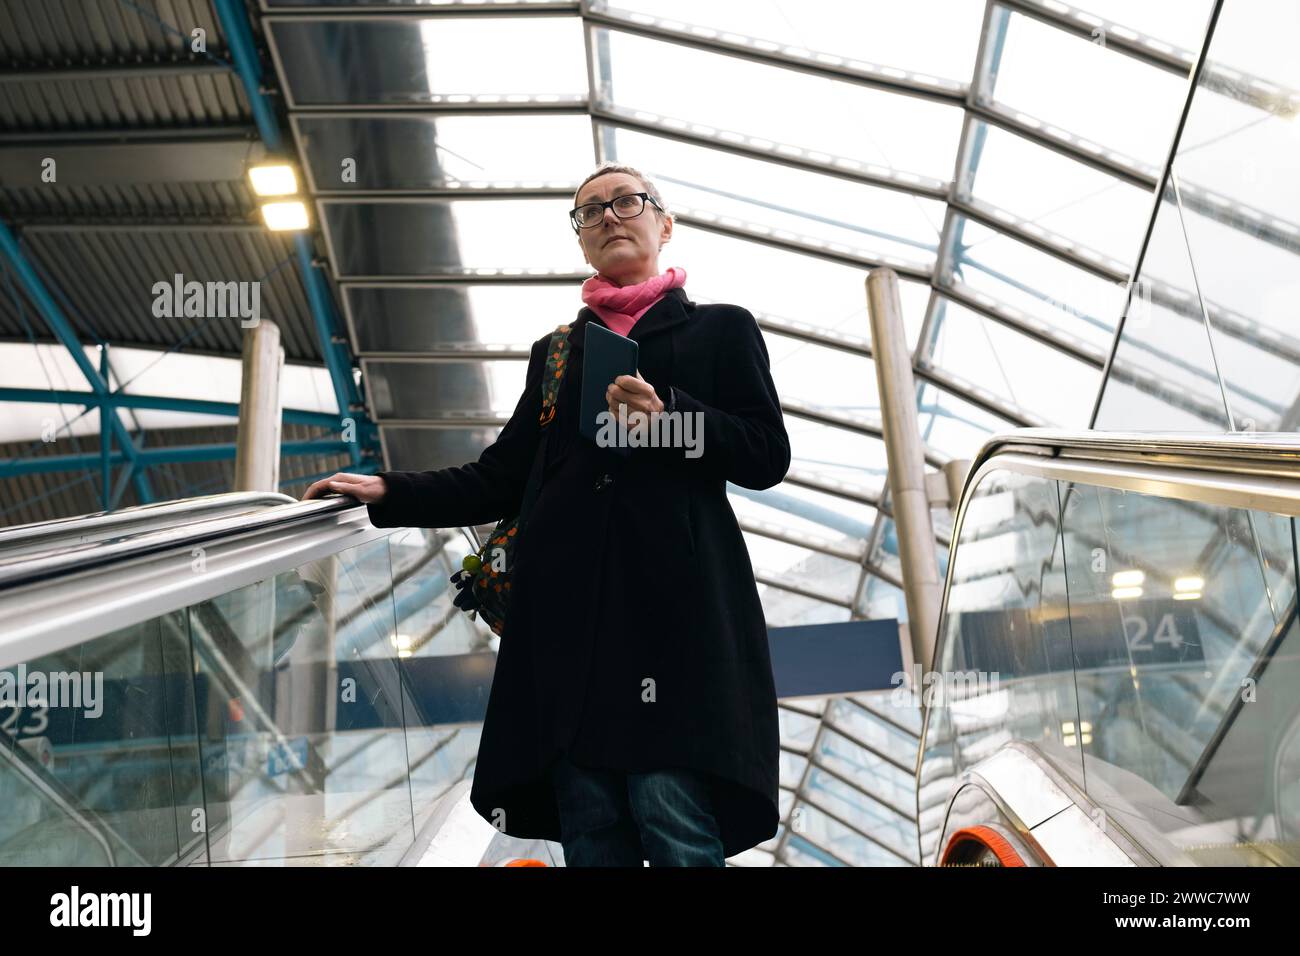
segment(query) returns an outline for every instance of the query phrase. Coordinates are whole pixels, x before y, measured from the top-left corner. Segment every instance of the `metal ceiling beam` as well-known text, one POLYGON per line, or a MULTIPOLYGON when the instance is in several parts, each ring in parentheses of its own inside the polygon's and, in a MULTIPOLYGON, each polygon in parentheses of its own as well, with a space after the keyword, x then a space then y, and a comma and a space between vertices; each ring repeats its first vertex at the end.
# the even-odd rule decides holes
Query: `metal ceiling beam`
POLYGON ((796 486, 838 497, 878 509, 882 507, 880 495, 874 491, 796 468, 791 468, 782 481, 796 486))
POLYGON ((947 200, 948 183, 915 174, 904 173, 845 157, 832 157, 821 161, 810 154, 814 152, 792 144, 779 144, 737 131, 716 131, 718 135, 709 135, 698 131, 699 124, 664 117, 654 120, 647 118, 643 111, 631 112, 592 103, 591 116, 602 123, 753 159, 779 164, 793 169, 822 174, 861 184, 874 186, 942 201, 947 200))
POLYGON ((455 187, 445 186, 413 189, 376 190, 372 189, 316 189, 313 195, 319 199, 350 199, 360 201, 370 200, 433 199, 455 200, 466 199, 571 199, 575 189, 568 187, 518 186, 455 187))
POLYGON ((959 82, 927 79, 918 74, 857 60, 808 51, 806 56, 799 55, 792 44, 774 50, 775 44, 759 38, 743 36, 737 31, 705 29, 689 33, 663 25, 665 21, 651 22, 641 14, 620 16, 617 11, 596 11, 584 0, 581 12, 585 27, 602 27, 650 39, 669 42, 683 47, 819 77, 951 105, 962 106, 966 95, 966 85, 959 82))
MULTIPOLYGON (((36 474, 76 471, 93 471, 101 465, 101 453, 94 453, 35 457, 0 462, 0 479, 36 474)), ((177 464, 235 459, 236 447, 232 442, 200 445, 164 446, 136 450, 136 459, 142 465, 177 464)), ((335 440, 310 440, 282 443, 281 455, 288 457, 348 454, 350 450, 350 444, 335 440)), ((132 457, 119 449, 109 456, 110 465, 132 464, 132 457)))
POLYGON ((784 579, 756 570, 755 578, 758 583, 786 592, 795 594, 816 601, 847 609, 853 611, 853 605, 850 599, 840 598, 799 585, 794 584, 784 579))
POLYGON ((166 77, 194 77, 229 73, 232 67, 214 59, 197 59, 170 61, 161 60, 140 62, 125 61, 109 64, 87 62, 83 65, 55 67, 22 67, 15 69, 0 70, 0 84, 41 83, 64 81, 97 81, 127 79, 156 79, 166 77))
POLYGON ((920 379, 959 397, 984 411, 1003 419, 1017 427, 1041 427, 1052 424, 1038 416, 973 383, 967 382, 931 364, 927 361, 926 365, 914 366, 915 375, 920 379))
MULTIPOLYGON (((238 403, 132 394, 115 391, 108 394, 88 393, 79 391, 0 387, 0 401, 40 404, 72 404, 98 408, 150 410, 238 417, 241 411, 238 403)), ((329 413, 287 408, 283 410, 283 423, 297 424, 337 429, 339 416, 329 413)))
POLYGON ((383 114, 390 115, 413 114, 508 114, 517 113, 540 114, 570 114, 587 110, 587 98, 581 95, 539 96, 510 96, 490 94, 473 95, 465 98, 429 94, 423 102, 371 103, 351 107, 346 103, 303 104, 289 103, 293 112, 307 117, 319 114, 383 114))
MULTIPOLYGON (((1099 347, 1052 329, 1048 324, 1000 304, 990 305, 983 297, 964 288, 935 285, 941 296, 1068 355, 1077 360, 1098 369, 1105 369, 1105 354, 1099 347)), ((1206 416, 1208 408, 1194 397, 1183 392, 1173 393, 1159 376, 1131 363, 1125 363, 1124 370, 1125 381, 1143 392, 1157 397, 1209 422, 1218 421, 1214 415, 1206 416)), ((1146 343, 1136 343, 1140 349, 1157 354, 1158 350, 1146 343)))
POLYGON ((27 143, 81 145, 126 142, 173 143, 179 141, 237 139, 257 141, 256 127, 235 124, 207 126, 185 126, 119 127, 101 129, 5 130, 4 143, 11 145, 27 143))
POLYGON ((970 290, 964 285, 949 285, 936 282, 933 287, 942 297, 952 301, 1088 365, 1101 369, 1105 361, 1105 354, 1102 348, 1055 329, 1048 323, 998 303, 990 297, 970 290))
POLYGON ((7 142, 0 149, 0 181, 7 187, 37 187, 54 190, 102 186, 205 182, 244 182, 248 163, 260 161, 266 153, 262 145, 243 138, 214 138, 196 141, 59 144, 46 142, 39 145, 14 145, 7 142), (58 162, 58 180, 53 183, 42 182, 43 163, 48 157, 58 162))
POLYGON ((333 20, 338 21, 384 19, 427 19, 473 17, 509 18, 551 16, 575 16, 581 11, 577 2, 507 2, 491 3, 455 2, 440 6, 382 5, 356 3, 331 5, 272 6, 262 0, 261 11, 285 19, 333 20))
MULTIPOLYGON (((314 266, 314 253, 309 235, 295 232, 293 239, 301 279, 305 289, 325 364, 329 371, 341 419, 357 419, 357 441, 352 444, 353 465, 361 462, 361 441, 369 442, 373 436, 362 399, 352 373, 352 363, 345 346, 346 337, 334 305, 331 292, 323 274, 314 266)), ((270 152, 279 152, 286 147, 271 101, 262 88, 262 70, 246 9, 241 0, 212 0, 220 27, 229 44, 232 61, 242 83, 261 137, 270 152)))
POLYGON ((728 237, 757 243, 784 251, 813 256, 831 262, 856 268, 869 269, 885 266, 894 269, 900 277, 923 282, 929 282, 931 271, 928 266, 891 256, 875 256, 835 250, 829 246, 838 244, 820 243, 808 236, 802 240, 780 238, 764 231, 766 227, 756 226, 743 228, 709 220, 688 212, 675 212, 673 218, 697 229, 728 237))
POLYGON ((796 547, 856 564, 860 564, 864 559, 863 548, 847 548, 827 539, 816 539, 803 534, 797 534, 768 522, 762 522, 742 518, 737 521, 743 531, 773 540, 779 541, 796 547))
MULTIPOLYGON (((26 294, 56 338, 63 344, 94 393, 103 396, 112 392, 107 383, 87 357, 76 332, 35 270, 7 225, 0 220, 0 256, 6 260, 26 294)), ((139 468, 141 453, 115 410, 111 410, 100 423, 101 431, 108 431, 116 438, 121 452, 131 468, 132 480, 141 503, 154 501, 152 490, 146 476, 139 468)))
POLYGON ((1026 122, 1010 110, 1000 106, 971 103, 967 108, 975 117, 1055 152, 1150 192, 1156 188, 1158 178, 1151 170, 1132 159, 1102 148, 1089 149, 1080 138, 1056 135, 1043 131, 1048 128, 1057 129, 1055 124, 1036 121, 1041 128, 1026 122))
POLYGON ((134 232, 139 231, 163 234, 205 232, 240 233, 253 232, 266 233, 265 225, 245 221, 215 220, 202 217, 188 216, 182 220, 175 218, 165 221, 158 220, 102 217, 93 219, 68 219, 55 215, 35 220, 19 218, 13 221, 23 225, 23 234, 50 233, 134 232))
POLYGON ((1196 54, 1152 38, 1096 15, 1056 2, 1050 4, 1037 0, 998 0, 1002 6, 1090 42, 1101 41, 1106 49, 1118 52, 1165 71, 1186 77, 1195 64, 1196 54))
POLYGON ((1067 264, 1109 282, 1120 283, 1127 281, 1128 272, 1122 263, 1051 231, 1035 226, 1028 221, 979 201, 963 199, 954 196, 949 199, 950 206, 967 219, 1015 240, 1067 264))

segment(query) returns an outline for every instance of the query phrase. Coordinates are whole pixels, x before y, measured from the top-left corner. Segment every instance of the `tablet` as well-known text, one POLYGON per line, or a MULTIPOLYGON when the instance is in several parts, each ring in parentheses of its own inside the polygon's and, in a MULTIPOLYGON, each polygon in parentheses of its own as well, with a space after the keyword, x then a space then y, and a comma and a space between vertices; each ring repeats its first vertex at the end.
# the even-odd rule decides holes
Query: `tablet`
MULTIPOLYGON (((602 325, 588 321, 585 336, 579 426, 580 434, 595 442, 601 427, 599 413, 610 411, 605 391, 620 374, 636 375, 639 347, 636 341, 616 333, 602 325)), ((626 454, 629 450, 617 449, 626 454)))

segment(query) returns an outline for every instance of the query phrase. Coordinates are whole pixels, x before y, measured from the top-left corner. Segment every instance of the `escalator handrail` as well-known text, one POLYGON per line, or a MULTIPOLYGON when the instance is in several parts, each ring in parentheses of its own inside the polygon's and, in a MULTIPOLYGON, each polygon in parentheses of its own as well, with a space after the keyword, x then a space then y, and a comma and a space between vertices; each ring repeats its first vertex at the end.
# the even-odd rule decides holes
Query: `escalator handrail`
POLYGON ((0 558, 0 591, 10 589, 187 545, 195 545, 282 525, 286 527, 325 515, 365 506, 352 498, 343 496, 307 501, 288 499, 288 503, 266 508, 252 513, 204 519, 161 530, 148 530, 108 541, 98 541, 64 547, 36 556, 22 555, 8 559, 0 558))
POLYGON ((232 492, 154 503, 106 512, 101 512, 21 525, 0 529, 0 557, 8 557, 8 550, 20 547, 26 552, 46 546, 52 550, 61 542, 80 537, 96 536, 101 537, 147 529, 157 530, 194 521, 206 513, 242 513, 293 502, 294 498, 280 493, 266 492, 232 492))
MULTIPOLYGON (((1028 427, 990 436, 970 465, 953 522, 952 541, 938 617, 938 629, 933 646, 934 659, 924 663, 931 671, 937 668, 943 653, 944 624, 967 508, 982 479, 997 459, 1036 456, 1091 471, 1090 479, 1099 483, 1106 474, 1120 475, 1137 467, 1157 468, 1169 473, 1175 485, 1184 481, 1177 473, 1187 471, 1185 482, 1188 488, 1206 484, 1206 480, 1190 473, 1211 477, 1238 476, 1253 487, 1237 492, 1224 485, 1222 496, 1243 495, 1264 485, 1286 499, 1291 511, 1300 515, 1300 435, 1289 433, 1232 433, 1224 434, 1079 431, 1028 427)), ((928 737, 931 708, 923 705, 922 722, 915 770, 919 780, 928 737)), ((1237 507, 1255 507, 1245 501, 1237 507)))
POLYGON ((1083 459, 1099 463, 1139 460, 1175 468, 1182 467, 1245 474, 1271 474, 1283 477, 1300 477, 1300 433, 1234 433, 1216 434, 1165 432, 1124 432, 1078 431, 1044 428, 1025 428, 993 435, 985 443, 971 464, 967 480, 991 457, 1014 451, 1083 459))

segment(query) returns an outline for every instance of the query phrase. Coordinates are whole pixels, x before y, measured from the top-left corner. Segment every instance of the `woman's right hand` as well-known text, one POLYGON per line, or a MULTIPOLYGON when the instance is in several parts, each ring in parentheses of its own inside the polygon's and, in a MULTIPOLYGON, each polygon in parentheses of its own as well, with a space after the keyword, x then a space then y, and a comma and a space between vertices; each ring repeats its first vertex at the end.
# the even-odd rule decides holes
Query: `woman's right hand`
POLYGON ((337 473, 332 476, 315 482, 307 490, 302 500, 321 498, 332 492, 351 496, 366 504, 378 503, 385 497, 387 490, 386 483, 382 477, 347 473, 337 473))

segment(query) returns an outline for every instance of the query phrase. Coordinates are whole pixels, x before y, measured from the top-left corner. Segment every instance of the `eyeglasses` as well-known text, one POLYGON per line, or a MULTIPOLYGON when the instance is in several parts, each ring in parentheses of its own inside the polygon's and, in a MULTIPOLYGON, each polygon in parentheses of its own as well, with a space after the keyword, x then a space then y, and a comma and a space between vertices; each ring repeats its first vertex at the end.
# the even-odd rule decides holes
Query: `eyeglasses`
POLYGON ((575 229, 594 227, 603 221, 605 208, 610 207, 618 219, 630 219, 641 215, 647 201, 662 211, 662 207, 646 191, 619 196, 607 202, 594 202, 581 205, 570 211, 570 219, 575 229))

